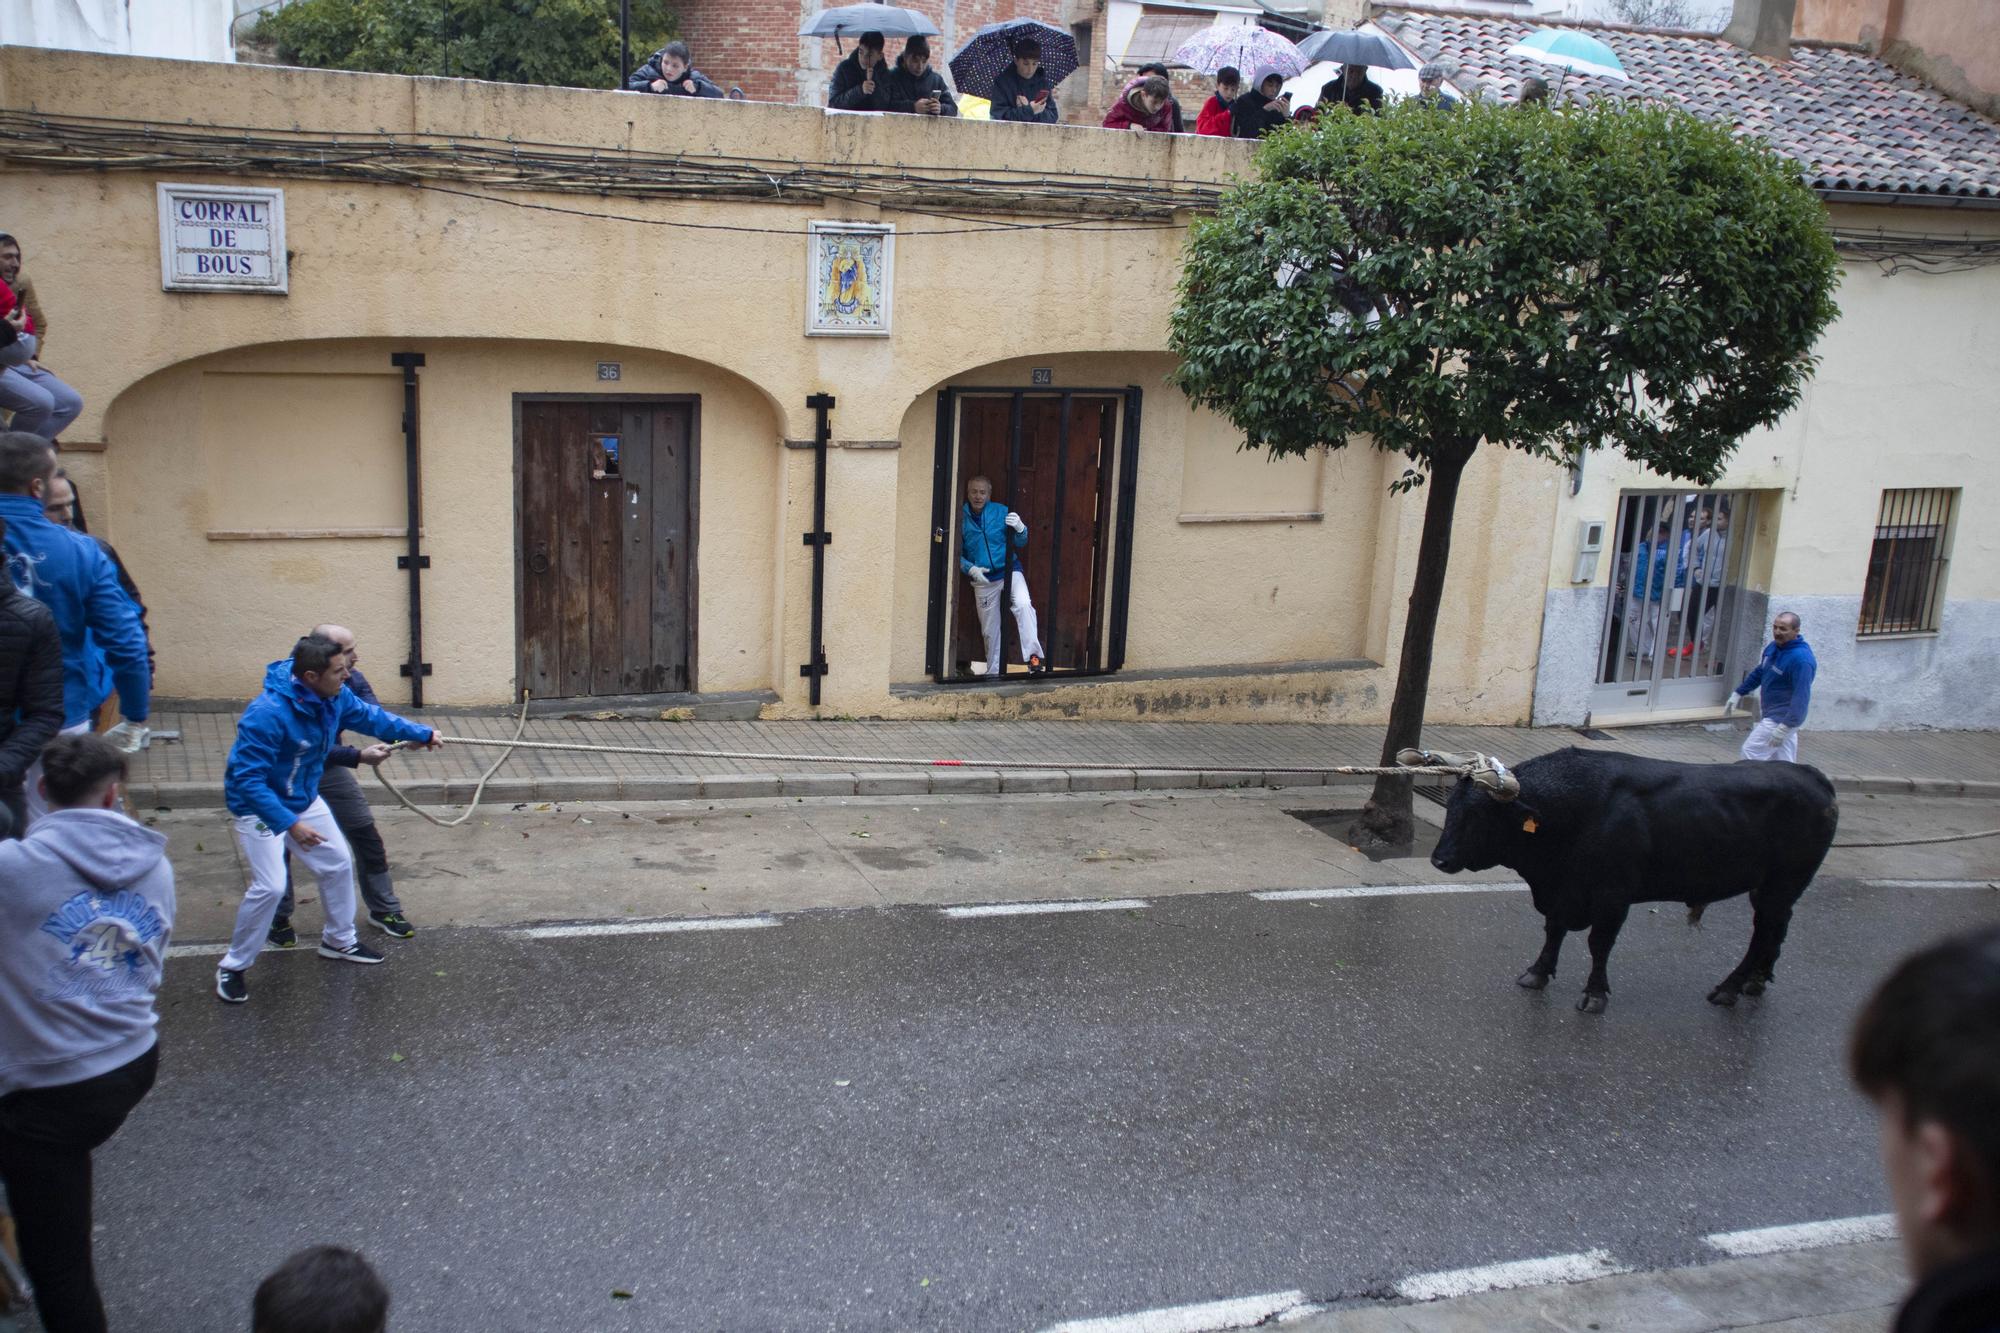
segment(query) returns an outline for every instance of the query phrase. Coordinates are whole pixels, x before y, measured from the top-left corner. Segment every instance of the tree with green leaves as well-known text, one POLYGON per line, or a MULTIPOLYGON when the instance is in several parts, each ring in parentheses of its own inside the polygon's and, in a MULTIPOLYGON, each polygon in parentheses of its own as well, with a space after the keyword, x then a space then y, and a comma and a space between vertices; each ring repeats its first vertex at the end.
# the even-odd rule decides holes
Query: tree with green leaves
MULTIPOLYGON (((281 61, 311 67, 412 75, 429 75, 557 86, 621 88, 619 0, 295 0, 263 15, 252 36, 275 45, 281 61)), ((630 0, 631 49, 634 67, 673 36, 676 22, 662 0, 630 0)))
MULTIPOLYGON (((1477 104, 1442 110, 1407 101, 1375 116, 1336 112, 1262 140, 1255 172, 1192 228, 1170 342, 1181 361, 1172 378, 1193 402, 1225 415, 1255 448, 1286 456, 1364 441, 1409 461, 1393 490, 1428 494, 1382 763, 1419 742, 1461 474, 1482 441, 1560 464, 1609 446, 1664 476, 1711 484, 1744 434, 1777 421, 1799 399, 1817 338, 1836 313, 1837 260, 1823 209, 1795 167, 1766 146, 1675 108, 1608 100, 1562 111, 1477 104)), ((1409 780, 1382 777, 1354 834, 1393 844, 1412 840, 1409 780)))

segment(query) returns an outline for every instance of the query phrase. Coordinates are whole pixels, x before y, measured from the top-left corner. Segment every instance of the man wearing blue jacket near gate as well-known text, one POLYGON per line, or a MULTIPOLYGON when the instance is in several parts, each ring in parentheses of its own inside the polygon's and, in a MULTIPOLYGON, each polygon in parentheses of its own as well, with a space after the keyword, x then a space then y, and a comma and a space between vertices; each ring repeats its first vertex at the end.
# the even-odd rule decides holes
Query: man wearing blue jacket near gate
POLYGON ((971 583, 986 649, 986 660, 979 674, 998 678, 1004 669, 999 599, 1003 586, 1007 589, 1029 675, 1041 675, 1045 669, 1037 619, 1017 552, 1029 541, 1025 521, 1005 505, 991 500, 992 484, 985 476, 976 476, 967 483, 967 502, 961 509, 961 569, 971 583))
POLYGON ((1766 646, 1758 666, 1751 670, 1725 702, 1725 714, 1736 712, 1742 695, 1759 691, 1761 718, 1747 738, 1741 750, 1743 759, 1797 762, 1798 733, 1806 718, 1818 663, 1801 633, 1801 619, 1793 612, 1782 612, 1773 619, 1773 642, 1766 646))
MULTIPOLYGON (((92 730, 95 712, 116 688, 124 721, 107 735, 128 750, 137 748, 149 714, 151 671, 139 609, 119 584, 116 567, 93 538, 49 522, 43 506, 56 466, 54 450, 45 439, 23 432, 0 432, 0 516, 6 523, 4 546, 8 574, 17 589, 50 607, 63 645, 64 735, 92 730)), ((39 790, 40 760, 24 776, 24 793, 28 827, 49 808, 39 790)))
POLYGON ((318 953, 322 958, 366 964, 382 963, 383 956, 358 941, 354 926, 356 895, 352 853, 318 788, 329 752, 340 730, 350 728, 389 742, 409 742, 436 749, 440 742, 437 733, 363 701, 345 687, 350 661, 338 643, 315 633, 299 640, 290 658, 268 666, 264 691, 242 714, 225 769, 225 798, 237 839, 252 876, 234 926, 230 947, 217 972, 216 993, 226 1003, 242 1003, 249 999, 245 974, 264 944, 286 888, 285 851, 289 847, 319 879, 325 919, 318 953))

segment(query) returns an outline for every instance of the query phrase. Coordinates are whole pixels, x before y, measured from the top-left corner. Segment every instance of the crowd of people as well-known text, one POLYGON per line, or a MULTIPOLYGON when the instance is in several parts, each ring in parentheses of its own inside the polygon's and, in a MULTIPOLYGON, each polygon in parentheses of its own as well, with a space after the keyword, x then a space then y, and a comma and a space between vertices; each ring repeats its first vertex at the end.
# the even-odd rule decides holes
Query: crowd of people
MULTIPOLYGON (((1239 69, 1226 65, 1215 74, 1214 90, 1189 129, 1164 62, 1141 64, 1111 102, 1101 121, 1103 128, 1253 139, 1289 123, 1308 123, 1338 105, 1357 113, 1379 112, 1385 104, 1385 91, 1368 77, 1367 66, 1349 65, 1324 85, 1316 102, 1293 109, 1282 70, 1260 67, 1246 86, 1239 69)), ((827 93, 827 107, 840 111, 959 116, 962 110, 951 87, 933 66, 929 39, 920 35, 907 38, 893 63, 888 60, 884 33, 866 31, 835 69, 827 93)), ((1038 39, 1025 36, 1011 45, 1012 62, 993 76, 988 119, 1039 124, 1060 124, 1061 113, 1038 39)), ((688 44, 675 40, 634 70, 625 83, 627 92, 747 100, 739 86, 724 90, 694 67, 688 44)), ((1458 101, 1443 89, 1448 67, 1435 61, 1420 68, 1418 103, 1441 109, 1458 101)), ((1547 85, 1532 78, 1522 83, 1521 102, 1546 101, 1547 85)))

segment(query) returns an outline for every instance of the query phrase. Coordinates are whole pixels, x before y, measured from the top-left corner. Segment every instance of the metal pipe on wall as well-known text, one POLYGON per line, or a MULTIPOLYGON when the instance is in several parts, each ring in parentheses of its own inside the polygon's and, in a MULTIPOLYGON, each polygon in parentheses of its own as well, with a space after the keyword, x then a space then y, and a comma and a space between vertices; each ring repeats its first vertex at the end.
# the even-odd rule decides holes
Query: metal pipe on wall
POLYGON ((814 441, 814 499, 813 530, 803 535, 804 544, 813 548, 810 618, 810 660, 800 666, 800 675, 809 680, 809 703, 816 708, 821 703, 822 681, 828 670, 823 643, 824 570, 826 549, 832 537, 826 529, 827 452, 830 440, 830 412, 837 402, 833 396, 821 393, 809 396, 805 404, 816 413, 814 441))
POLYGON ((404 409, 402 420, 406 465, 406 553, 398 558, 398 567, 409 572, 409 658, 401 665, 401 673, 411 680, 411 707, 423 708, 423 679, 431 673, 431 665, 424 660, 422 646, 422 570, 429 567, 429 558, 421 552, 421 502, 418 368, 426 364, 423 353, 399 352, 391 355, 391 363, 403 371, 404 409))

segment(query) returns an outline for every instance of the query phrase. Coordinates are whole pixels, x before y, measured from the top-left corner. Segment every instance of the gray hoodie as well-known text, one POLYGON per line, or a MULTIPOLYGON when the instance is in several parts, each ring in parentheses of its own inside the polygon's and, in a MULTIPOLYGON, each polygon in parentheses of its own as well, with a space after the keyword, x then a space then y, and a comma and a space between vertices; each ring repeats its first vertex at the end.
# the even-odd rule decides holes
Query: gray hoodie
POLYGON ((165 857, 166 837, 112 810, 62 808, 38 820, 24 841, 0 843, 0 1093, 80 1082, 112 1070, 144 1054, 155 1041, 155 1000, 176 908, 172 867, 165 857))

